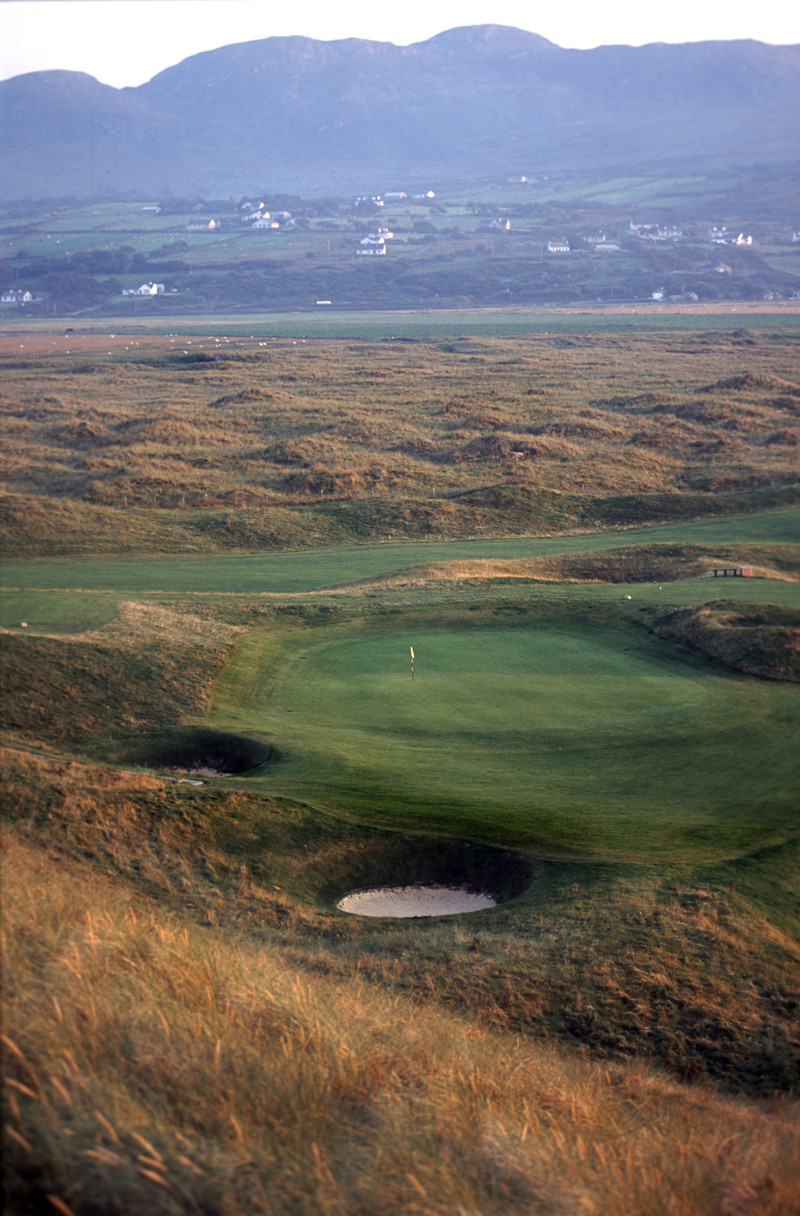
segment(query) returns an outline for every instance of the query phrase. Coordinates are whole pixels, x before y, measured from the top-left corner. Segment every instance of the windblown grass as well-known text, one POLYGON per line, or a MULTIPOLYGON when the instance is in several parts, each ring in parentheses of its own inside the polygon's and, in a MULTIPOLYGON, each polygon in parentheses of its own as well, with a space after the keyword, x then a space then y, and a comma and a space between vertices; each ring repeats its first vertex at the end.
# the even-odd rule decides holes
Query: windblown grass
MULTIPOLYGON (((602 902, 569 870, 545 883, 544 902, 475 918, 399 928, 311 910, 238 861, 231 834, 259 823, 237 796, 200 795, 156 780, 20 758, 21 777, 5 850, 4 984, 5 1146, 7 1202, 20 1214, 50 1208, 77 1213, 338 1211, 368 1216, 377 1209, 426 1213, 596 1210, 610 1216, 750 1209, 777 1215, 795 1208, 800 1148, 796 1102, 779 1097, 756 1102, 674 1079, 602 1041, 611 1024, 630 1037, 641 1022, 641 1056, 670 1056, 678 1073, 683 1038, 687 1078, 714 1064, 735 1088, 756 1073, 744 1054, 770 1033, 788 1037, 788 941, 734 900, 682 887, 662 907, 648 881, 609 873, 602 902), (627 940, 598 956, 597 912, 627 940), (548 1006, 561 1017, 560 1043, 543 1041, 548 1006), (683 995, 684 1020, 671 1022, 677 983, 683 995), (719 977, 712 992, 703 979, 708 970, 719 977), (662 942, 660 957, 649 954, 651 938, 662 942)), ((782 1088, 774 1042, 766 1090, 782 1088)), ((273 831, 287 836, 282 814, 275 813, 273 831)))
POLYGON ((57 351, 29 359, 5 358, 3 486, 17 500, 6 516, 7 553, 17 553, 32 541, 49 553, 69 552, 91 507, 97 551, 205 549, 219 545, 255 548, 327 543, 359 537, 521 534, 613 522, 602 509, 605 498, 629 499, 618 521, 627 524, 672 516, 685 495, 697 498, 694 514, 723 509, 710 495, 773 494, 796 484, 799 393, 786 337, 761 335, 744 344, 735 331, 725 335, 633 334, 465 339, 454 343, 250 342, 231 346, 220 338, 188 340, 152 350, 114 340, 101 361, 86 363, 79 352, 57 351), (492 500, 491 489, 499 485, 523 491, 492 500), (573 495, 575 502, 553 502, 557 495, 573 495))

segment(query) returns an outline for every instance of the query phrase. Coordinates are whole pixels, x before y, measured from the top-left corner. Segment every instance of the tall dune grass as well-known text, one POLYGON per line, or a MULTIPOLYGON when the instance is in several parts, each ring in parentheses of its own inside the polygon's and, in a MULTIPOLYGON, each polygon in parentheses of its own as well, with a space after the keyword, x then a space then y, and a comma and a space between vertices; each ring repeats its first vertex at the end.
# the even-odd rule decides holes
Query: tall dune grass
MULTIPOLYGON (((688 338, 654 332, 611 336, 586 333, 579 342, 541 334, 444 344, 435 340, 415 343, 248 342, 219 361, 202 361, 202 337, 193 343, 202 362, 190 362, 178 348, 149 352, 113 342, 103 362, 88 364, 78 348, 22 361, 5 357, 2 413, 5 438, 0 474, 6 492, 120 510, 191 512, 212 509, 277 511, 365 499, 418 504, 500 483, 582 495, 702 493, 771 490, 796 483, 799 392, 785 337, 765 334, 744 348, 733 333, 688 338)), ((450 534, 453 522, 435 517, 417 523, 420 534, 450 534)), ((486 533, 479 514, 462 522, 462 532, 486 533)), ((152 537, 155 525, 142 518, 137 525, 152 537)), ((275 526, 285 532, 290 522, 279 516, 275 526)), ((525 532, 525 519, 517 518, 513 530, 525 532)))
POLYGON ((489 1031, 429 1005, 377 990, 356 978, 335 982, 300 971, 257 935, 199 926, 84 866, 10 836, 5 851, 4 1023, 6 1196, 10 1211, 76 1213, 335 1213, 371 1216, 377 1211, 438 1216, 503 1216, 509 1212, 588 1213, 616 1216, 666 1213, 788 1213, 800 1204, 800 1139, 796 1105, 782 1100, 756 1104, 673 1083, 642 1066, 597 1066, 548 1046, 489 1031))

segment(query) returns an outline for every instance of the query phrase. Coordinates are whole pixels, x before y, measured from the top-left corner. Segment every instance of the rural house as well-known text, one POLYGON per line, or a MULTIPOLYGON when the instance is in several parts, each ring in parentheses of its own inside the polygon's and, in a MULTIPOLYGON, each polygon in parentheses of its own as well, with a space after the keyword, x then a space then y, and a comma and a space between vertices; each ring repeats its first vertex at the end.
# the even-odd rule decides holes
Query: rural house
POLYGON ((367 236, 360 241, 360 248, 355 251, 359 255, 385 255, 386 251, 385 241, 383 237, 377 237, 367 236))
POLYGON ((133 289, 124 289, 122 294, 125 296, 140 296, 149 297, 165 293, 166 289, 163 283, 150 282, 133 289))

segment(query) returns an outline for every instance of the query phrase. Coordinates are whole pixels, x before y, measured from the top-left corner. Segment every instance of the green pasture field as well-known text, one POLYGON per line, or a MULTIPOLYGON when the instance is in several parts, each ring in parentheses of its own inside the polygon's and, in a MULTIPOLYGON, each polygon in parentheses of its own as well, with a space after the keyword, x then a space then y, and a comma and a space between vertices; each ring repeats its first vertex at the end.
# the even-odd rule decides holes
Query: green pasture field
POLYGON ((670 542, 726 544, 797 542, 800 537, 800 510, 791 509, 568 536, 335 547, 297 552, 135 558, 12 560, 4 562, 1 581, 8 590, 67 590, 116 591, 139 595, 146 592, 284 593, 309 591, 379 575, 417 563, 486 558, 520 558, 589 551, 645 543, 670 542))
MULTIPOLYGON (((284 250, 290 234, 278 232, 253 233, 229 220, 226 226, 214 231, 190 230, 187 225, 191 221, 200 222, 200 217, 182 215, 152 215, 127 213, 124 217, 105 223, 93 224, 91 215, 72 220, 67 217, 0 229, 0 247, 10 256, 47 257, 62 256, 88 250, 111 250, 126 246, 141 254, 150 254, 171 242, 182 241, 188 246, 180 255, 190 260, 193 267, 219 262, 220 257, 232 263, 240 256, 269 255, 284 250)), ((137 280, 136 271, 124 273, 124 279, 137 280)), ((140 281, 146 272, 140 271, 137 276, 140 281)))
POLYGON ((593 187, 589 186, 582 190, 581 197, 619 205, 629 202, 640 202, 646 200, 661 203, 688 196, 695 199, 698 186, 702 185, 707 179, 699 176, 689 177, 653 179, 643 178, 623 178, 605 182, 593 187))
MULTIPOLYGON (((467 202, 478 197, 487 201, 495 201, 498 206, 527 202, 563 204, 568 201, 596 200, 618 206, 645 200, 656 206, 676 195, 689 194, 696 199, 699 188, 709 181, 709 177, 658 177, 642 176, 578 181, 571 179, 545 178, 493 185, 482 185, 478 191, 472 185, 455 196, 467 202)), ((450 204, 452 196, 448 195, 446 202, 450 204)))
MULTIPOLYGON (((100 328, 96 319, 68 318, 76 335, 109 332, 133 336, 148 335, 214 336, 224 334, 232 338, 251 338, 405 340, 453 339, 467 337, 512 337, 525 334, 550 335, 637 333, 679 331, 722 331, 734 327, 761 331, 779 340, 796 340, 800 333, 800 320, 796 311, 776 308, 768 312, 749 312, 746 305, 712 311, 710 307, 677 313, 648 306, 618 312, 599 306, 559 312, 529 309, 456 309, 405 311, 340 311, 325 306, 312 311, 253 313, 223 313, 213 317, 116 318, 100 328)), ((64 320, 34 318, 19 320, 16 316, 4 319, 4 332, 33 337, 63 332, 64 320)))
POLYGON ((800 246, 794 244, 783 249, 766 255, 763 260, 768 266, 785 274, 800 278, 800 246))
MULTIPOLYGON (((774 331, 782 336, 796 336, 800 331, 797 314, 734 312, 676 314, 649 312, 619 314, 605 312, 599 307, 595 310, 561 314, 529 311, 496 310, 405 312, 342 312, 324 309, 315 312, 259 314, 248 316, 229 314, 210 321, 177 318, 150 323, 148 332, 184 334, 224 333, 232 337, 353 338, 372 340, 447 338, 470 336, 510 336, 530 333, 647 332, 651 331, 728 329, 734 323, 741 327, 774 331)), ((119 333, 137 332, 123 324, 115 329, 119 333)))

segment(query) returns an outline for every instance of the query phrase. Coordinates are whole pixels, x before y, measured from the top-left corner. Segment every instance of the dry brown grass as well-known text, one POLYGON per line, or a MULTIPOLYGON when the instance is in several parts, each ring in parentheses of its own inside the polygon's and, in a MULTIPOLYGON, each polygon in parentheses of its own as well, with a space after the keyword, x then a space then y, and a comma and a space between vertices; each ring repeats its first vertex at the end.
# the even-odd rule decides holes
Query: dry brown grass
POLYGON ((677 1084, 640 1065, 596 1066, 554 1048, 469 1024, 432 1004, 376 990, 357 977, 334 981, 296 969, 274 945, 256 935, 201 926, 79 862, 23 842, 12 833, 5 850, 4 1030, 6 1187, 10 1209, 18 1213, 53 1209, 77 1214, 322 1212, 371 1216, 376 1210, 424 1216, 500 1216, 510 1212, 587 1213, 622 1216, 650 1213, 786 1213, 797 1209, 800 1148, 796 1105, 782 1101, 756 1104, 677 1084))
POLYGON ((714 337, 658 335, 584 335, 580 341, 543 337, 475 340, 466 348, 433 342, 409 344, 271 343, 268 349, 244 343, 222 363, 187 364, 183 351, 217 350, 213 339, 194 339, 189 347, 111 343, 106 360, 88 366, 77 351, 6 361, 2 404, 5 445, 3 476, 7 492, 59 497, 120 507, 189 509, 216 504, 263 505, 381 496, 403 500, 472 489, 498 479, 582 493, 648 492, 780 484, 797 478, 797 404, 800 398, 787 346, 764 335, 746 348, 724 333, 714 337))
POLYGON ((669 614, 657 627, 661 634, 732 669, 763 678, 800 682, 800 611, 766 605, 740 605, 725 599, 694 608, 679 609, 669 614))
POLYGON ((798 546, 724 546, 677 545, 664 543, 660 545, 642 545, 533 558, 507 559, 479 559, 415 564, 381 577, 360 580, 332 590, 379 590, 419 588, 439 583, 482 583, 504 581, 624 583, 670 581, 706 576, 715 565, 752 565, 755 577, 792 581, 800 578, 798 546))

